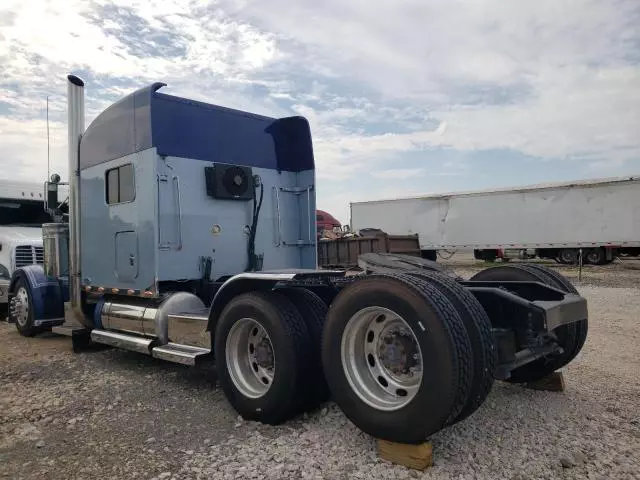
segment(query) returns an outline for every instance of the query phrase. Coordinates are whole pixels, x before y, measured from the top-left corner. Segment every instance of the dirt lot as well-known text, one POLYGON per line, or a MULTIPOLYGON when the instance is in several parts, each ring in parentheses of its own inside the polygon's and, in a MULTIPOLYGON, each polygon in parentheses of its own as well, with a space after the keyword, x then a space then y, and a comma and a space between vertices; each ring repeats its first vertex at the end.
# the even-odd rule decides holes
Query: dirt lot
MULTIPOLYGON (((627 479, 640 477, 640 262, 627 262, 606 267, 586 268, 579 283, 576 268, 560 268, 589 300, 590 334, 581 355, 564 371, 568 389, 563 393, 540 392, 498 382, 484 405, 469 419, 433 437, 435 466, 422 474, 392 465, 377 459, 374 441, 357 430, 331 402, 319 412, 275 428, 239 420, 208 371, 180 367, 136 354, 111 349, 74 355, 68 339, 51 335, 28 339, 19 336, 12 325, 0 323, 0 478, 99 479, 128 479, 323 478, 332 480, 345 478, 530 479, 550 478, 627 479)), ((483 267, 462 256, 447 261, 464 277, 483 267)))

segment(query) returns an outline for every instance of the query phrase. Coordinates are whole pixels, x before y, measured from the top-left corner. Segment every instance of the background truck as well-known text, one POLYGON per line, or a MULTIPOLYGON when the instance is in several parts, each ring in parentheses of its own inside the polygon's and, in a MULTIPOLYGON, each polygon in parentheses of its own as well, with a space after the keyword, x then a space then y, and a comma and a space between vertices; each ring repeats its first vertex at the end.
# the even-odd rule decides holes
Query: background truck
POLYGON ((316 210, 316 224, 317 234, 321 235, 324 230, 332 231, 335 229, 341 229, 342 227, 341 223, 337 219, 327 212, 320 210, 316 210))
MULTIPOLYGON (((317 269, 314 156, 309 125, 305 117, 270 118, 160 93, 161 82, 139 89, 107 108, 84 129, 84 81, 71 74, 68 78, 69 180, 68 218, 53 210, 55 222, 43 224, 44 264, 20 267, 11 275, 9 316, 22 336, 32 336, 47 330, 68 335, 76 351, 93 343, 131 350, 163 360, 187 365, 214 362, 217 379, 230 403, 245 418, 276 425, 313 408, 331 397, 355 425, 373 437, 404 443, 420 443, 438 430, 467 418, 484 402, 496 378, 518 383, 543 377, 572 361, 584 344, 588 330, 587 303, 564 277, 538 266, 488 268, 465 281, 424 260, 421 265, 385 260, 368 262, 367 272, 347 277, 344 271, 317 269)), ((59 177, 46 182, 47 204, 56 211, 59 177)))
POLYGON ((0 182, 0 310, 6 310, 8 298, 8 288, 11 276, 16 269, 26 265, 43 263, 42 224, 51 220, 44 207, 44 192, 43 183, 25 182, 3 179, 0 182))
POLYGON ((424 258, 435 260, 438 250, 473 250, 476 258, 491 261, 498 257, 550 258, 562 263, 576 263, 581 248, 584 263, 601 264, 611 262, 617 255, 632 256, 640 255, 640 176, 531 186, 516 188, 423 196, 408 198, 351 203, 351 229, 374 227, 396 235, 418 233, 424 258))

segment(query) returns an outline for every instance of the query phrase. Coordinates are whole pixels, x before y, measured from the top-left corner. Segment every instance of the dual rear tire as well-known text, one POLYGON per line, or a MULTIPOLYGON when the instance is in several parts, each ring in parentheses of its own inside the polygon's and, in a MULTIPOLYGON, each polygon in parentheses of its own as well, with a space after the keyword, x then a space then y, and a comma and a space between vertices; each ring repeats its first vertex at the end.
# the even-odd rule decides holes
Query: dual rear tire
MULTIPOLYGON (((215 334, 218 374, 227 397, 244 418, 276 424, 317 406, 331 396, 350 421, 364 432, 376 438, 402 443, 420 443, 443 428, 461 421, 475 412, 485 400, 494 382, 497 356, 488 315, 474 295, 455 280, 437 272, 425 271, 367 275, 359 278, 338 293, 328 308, 313 292, 295 288, 266 292, 252 292, 235 297, 221 314, 215 334), (244 371, 247 376, 253 375, 270 386, 249 399, 244 393, 237 374, 240 356, 230 353, 229 338, 241 339, 236 350, 245 352, 244 371), (241 336, 232 335, 236 324, 245 322, 246 317, 257 322, 241 336), (264 339, 270 340, 271 354, 257 354, 264 339), (269 360, 274 360, 275 368, 271 376, 261 374, 270 368, 269 360)), ((563 353, 550 358, 539 359, 514 370, 509 381, 518 383, 536 380, 569 363, 578 354, 585 342, 588 326, 586 320, 559 327, 554 333, 563 353)), ((485 270, 471 280, 540 282, 569 293, 578 293, 571 283, 555 271, 535 265, 508 265, 485 270)))
POLYGON ((377 438, 406 443, 420 443, 433 433, 468 416, 480 406, 491 388, 495 364, 495 352, 490 333, 490 322, 477 300, 454 280, 435 272, 374 275, 361 278, 339 292, 329 308, 311 291, 295 288, 266 292, 251 292, 236 297, 226 306, 217 324, 214 347, 216 354, 219 380, 232 406, 246 419, 276 424, 316 407, 331 396, 350 420, 363 431, 377 438))
POLYGON ((364 432, 377 438, 403 443, 420 443, 436 432, 467 417, 479 407, 491 389, 495 365, 495 351, 490 333, 490 322, 477 300, 456 281, 436 272, 407 273, 398 274, 370 275, 337 296, 330 308, 323 332, 322 359, 327 379, 334 399, 348 418, 364 432))
POLYGON ((246 293, 233 298, 223 311, 217 323, 214 339, 217 375, 226 396, 234 408, 247 420, 254 420, 269 424, 279 424, 298 414, 311 410, 329 398, 329 393, 320 362, 320 338, 327 307, 319 297, 308 290, 292 288, 275 291, 246 293))

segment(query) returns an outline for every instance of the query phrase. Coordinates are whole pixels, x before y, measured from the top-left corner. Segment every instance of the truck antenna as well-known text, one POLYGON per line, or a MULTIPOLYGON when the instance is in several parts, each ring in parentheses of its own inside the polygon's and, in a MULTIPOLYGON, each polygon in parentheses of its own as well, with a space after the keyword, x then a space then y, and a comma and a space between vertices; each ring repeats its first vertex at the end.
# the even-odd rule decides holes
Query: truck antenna
POLYGON ((49 122, 49 97, 47 94, 46 101, 46 115, 47 137, 47 177, 45 178, 49 179, 50 177, 50 145, 49 122))

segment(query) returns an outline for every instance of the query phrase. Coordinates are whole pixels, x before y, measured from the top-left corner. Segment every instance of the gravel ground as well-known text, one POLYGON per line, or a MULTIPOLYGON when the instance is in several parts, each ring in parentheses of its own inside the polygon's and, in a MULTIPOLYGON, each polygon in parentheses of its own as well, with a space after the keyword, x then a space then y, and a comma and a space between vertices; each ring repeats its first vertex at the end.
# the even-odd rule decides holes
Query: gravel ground
MULTIPOLYGON (((233 479, 237 478, 368 479, 417 478, 432 479, 640 479, 640 271, 628 270, 627 288, 621 288, 619 267, 612 266, 603 273, 590 272, 578 286, 590 303, 590 334, 581 355, 565 370, 566 392, 560 393, 534 391, 498 382, 484 405, 468 419, 433 436, 435 466, 422 473, 385 463, 377 457, 374 440, 358 431, 331 402, 318 412, 275 428, 240 420, 216 386, 211 370, 181 367, 133 353, 110 349, 73 355, 69 339, 49 335, 28 340, 19 336, 12 325, 0 323, 0 478, 86 479, 94 477, 102 479, 233 479)), ((460 265, 457 271, 466 277, 478 269, 476 265, 460 265)))

